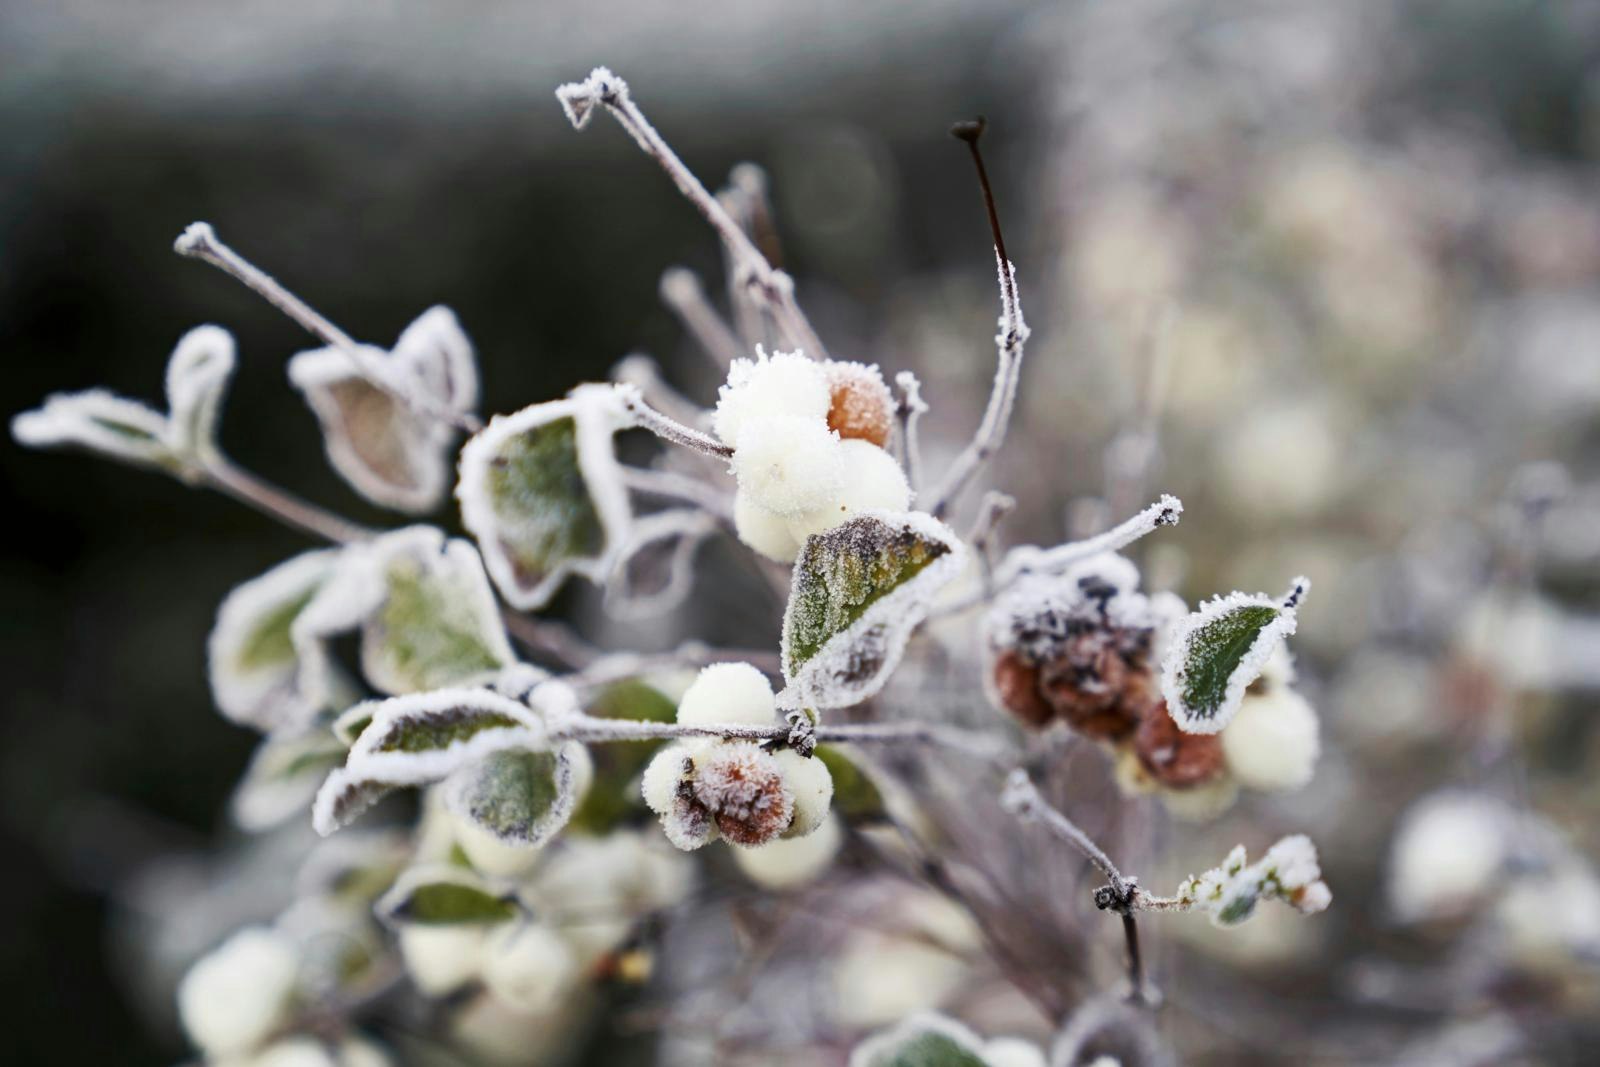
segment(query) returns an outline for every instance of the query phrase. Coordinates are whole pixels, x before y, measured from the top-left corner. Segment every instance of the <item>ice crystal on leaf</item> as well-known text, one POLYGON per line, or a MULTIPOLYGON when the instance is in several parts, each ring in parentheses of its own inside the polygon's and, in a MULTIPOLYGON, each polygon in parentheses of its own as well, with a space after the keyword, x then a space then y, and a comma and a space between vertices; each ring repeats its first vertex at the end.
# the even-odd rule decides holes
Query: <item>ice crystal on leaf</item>
POLYGON ((807 541, 796 562, 791 593, 783 621, 782 662, 788 686, 779 702, 812 707, 841 707, 860 702, 880 690, 894 669, 913 630, 925 616, 935 594, 961 570, 966 549, 945 525, 921 513, 867 512, 807 541))
POLYGON ((1309 587, 1307 579, 1297 577, 1289 594, 1282 598, 1234 593, 1208 602, 1175 626, 1163 665, 1161 687, 1174 721, 1186 732, 1210 734, 1223 730, 1236 714, 1247 687, 1256 679, 1283 640, 1295 632, 1298 606, 1309 587))
POLYGON ((389 353, 369 345, 365 369, 342 347, 332 346, 300 353, 289 362, 289 379, 302 393, 321 426, 329 462, 354 489, 375 504, 414 514, 429 512, 440 503, 449 486, 451 445, 456 432, 447 422, 409 406, 401 397, 418 393, 435 399, 446 412, 465 415, 476 406, 478 397, 477 371, 471 346, 449 308, 435 306, 408 326, 389 353), (367 375, 371 367, 382 368, 388 380, 378 384, 367 375))
POLYGON ((608 575, 627 533, 631 513, 612 445, 613 434, 628 423, 612 389, 604 386, 582 386, 562 400, 533 405, 509 416, 497 416, 462 448, 457 489, 463 523, 478 541, 491 577, 508 602, 524 610, 541 607, 569 575, 577 574, 599 582, 608 575))

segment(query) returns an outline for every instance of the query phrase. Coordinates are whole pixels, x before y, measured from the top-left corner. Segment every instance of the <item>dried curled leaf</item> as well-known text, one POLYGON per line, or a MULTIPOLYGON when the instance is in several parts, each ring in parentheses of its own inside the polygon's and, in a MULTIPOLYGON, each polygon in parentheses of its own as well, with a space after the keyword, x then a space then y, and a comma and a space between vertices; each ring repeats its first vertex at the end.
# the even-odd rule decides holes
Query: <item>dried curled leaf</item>
POLYGON ((782 660, 788 687, 782 697, 786 703, 819 708, 848 706, 872 696, 886 683, 915 627, 923 620, 935 594, 963 568, 966 550, 948 527, 925 514, 868 511, 826 532, 808 537, 796 562, 791 593, 783 621, 782 660))
POLYGON ((345 748, 327 729, 315 727, 299 733, 267 737, 257 748, 246 771, 230 798, 230 813, 236 825, 248 832, 258 832, 273 828, 304 812, 310 805, 325 777, 345 759, 345 748))
POLYGON ((390 890, 377 902, 375 910, 384 921, 392 925, 405 924, 434 925, 490 924, 513 920, 519 915, 519 909, 514 897, 496 892, 468 870, 459 866, 430 865, 411 869, 403 873, 390 890))
POLYGON ((452 813, 473 823, 506 845, 525 848, 541 847, 568 823, 592 775, 588 752, 581 743, 569 741, 552 750, 503 750, 454 773, 443 786, 444 804, 452 813))
POLYGON ((434 306, 408 326, 389 353, 367 345, 374 361, 389 372, 382 386, 366 378, 347 351, 333 346, 300 353, 289 362, 290 382, 301 391, 322 427, 326 452, 336 471, 358 492, 374 503, 408 513, 424 513, 438 506, 448 489, 454 431, 448 422, 413 409, 395 394, 424 396, 447 412, 466 414, 476 406, 478 395, 477 371, 471 346, 450 309, 434 306))
POLYGON ((851 1053, 848 1067, 993 1067, 985 1056, 983 1042, 974 1032, 954 1020, 940 1014, 922 1013, 906 1019, 891 1029, 873 1036, 860 1043, 851 1053))
POLYGON ((484 680, 516 660, 476 549, 467 540, 447 539, 433 527, 413 527, 386 536, 365 547, 381 590, 375 608, 361 621, 361 668, 369 683, 379 691, 397 695, 484 680))
POLYGON ((1263 594, 1251 595, 1236 593, 1210 601, 1175 625, 1162 668, 1161 688, 1173 721, 1187 733, 1212 734, 1223 730, 1236 714, 1247 688, 1258 676, 1280 643, 1295 632, 1298 606, 1309 587, 1309 580, 1297 577, 1290 592, 1278 601, 1263 594))
POLYGON ((306 723, 320 709, 299 687, 300 657, 293 638, 293 624, 333 574, 341 558, 340 550, 317 550, 298 555, 234 589, 222 603, 208 641, 208 669, 213 696, 221 712, 232 721, 267 732, 306 723))
POLYGON ((523 705, 485 689, 446 689, 367 703, 347 713, 356 719, 370 712, 370 720, 348 752, 344 765, 331 773, 318 792, 313 810, 314 826, 324 837, 348 823, 392 789, 436 782, 494 753, 511 749, 539 750, 546 747, 547 734, 543 722, 523 705))
POLYGON ((694 556, 701 543, 717 528, 716 520, 705 512, 694 509, 674 509, 651 514, 633 522, 627 542, 621 551, 606 591, 607 612, 618 619, 631 620, 654 617, 676 608, 687 598, 692 586, 694 556))
POLYGON ((506 600, 520 609, 540 608, 571 573, 601 582, 610 572, 630 521, 629 503, 612 446, 612 435, 627 422, 610 386, 579 386, 567 399, 534 405, 508 416, 498 416, 462 448, 457 489, 463 523, 479 543, 490 574, 506 600))

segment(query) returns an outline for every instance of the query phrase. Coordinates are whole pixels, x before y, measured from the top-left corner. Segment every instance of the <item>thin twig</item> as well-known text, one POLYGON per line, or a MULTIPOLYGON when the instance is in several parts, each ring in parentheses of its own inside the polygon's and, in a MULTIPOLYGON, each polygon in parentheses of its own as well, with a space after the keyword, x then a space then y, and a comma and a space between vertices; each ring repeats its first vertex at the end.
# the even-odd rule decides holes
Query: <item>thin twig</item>
POLYGON ((187 227, 174 243, 174 250, 183 256, 200 260, 221 270, 262 297, 323 343, 344 353, 364 379, 421 415, 472 433, 482 428, 482 421, 470 414, 449 409, 425 394, 398 380, 392 368, 372 350, 360 344, 266 273, 221 241, 207 222, 196 222, 187 227))
POLYGON ((697 275, 685 268, 673 266, 662 275, 659 288, 661 299, 676 316, 718 368, 725 372, 733 360, 745 354, 745 346, 709 300, 697 275))
POLYGON ((707 434, 684 425, 646 403, 638 387, 621 383, 616 388, 624 408, 633 416, 635 425, 651 432, 662 439, 694 450, 702 454, 722 459, 731 459, 734 450, 707 434))
POLYGON ((1002 492, 991 490, 985 494, 979 517, 967 539, 979 564, 985 600, 992 600, 996 592, 993 551, 993 539, 999 523, 1016 507, 1016 499, 1002 492))
POLYGON ((221 454, 214 453, 207 457, 203 475, 203 484, 247 506, 296 530, 324 540, 340 544, 370 539, 379 533, 310 503, 252 474, 221 454))
POLYGON ((920 452, 919 427, 920 418, 929 409, 921 394, 920 381, 912 371, 904 370, 896 374, 896 383, 902 394, 895 409, 900 431, 897 441, 900 461, 914 496, 920 490, 922 462, 920 452))
POLYGON ((696 207, 722 239, 733 256, 736 272, 750 289, 760 295, 791 342, 815 358, 826 358, 826 350, 795 301, 793 279, 772 266, 749 236, 666 143, 632 99, 626 82, 605 68, 595 68, 585 81, 561 86, 556 93, 574 126, 581 129, 587 122, 596 104, 603 104, 643 150, 658 162, 683 195, 696 207))
POLYGON ((1029 331, 1022 314, 1013 263, 1006 252, 991 188, 978 145, 985 124, 981 118, 973 122, 959 123, 951 129, 952 134, 968 144, 976 169, 991 228, 996 256, 1001 297, 1001 313, 996 341, 998 354, 994 383, 984 417, 973 439, 952 464, 930 510, 935 517, 943 518, 954 500, 1003 443, 1013 411, 1025 346, 1029 331))
MULTIPOLYGON (((692 724, 599 718, 577 712, 551 720, 549 736, 552 741, 574 740, 589 743, 707 738, 768 742, 790 742, 798 732, 795 724, 762 725, 734 723, 692 724)), ((991 734, 920 722, 823 725, 800 729, 818 743, 898 743, 938 745, 973 754, 1000 754, 996 739, 991 734)))

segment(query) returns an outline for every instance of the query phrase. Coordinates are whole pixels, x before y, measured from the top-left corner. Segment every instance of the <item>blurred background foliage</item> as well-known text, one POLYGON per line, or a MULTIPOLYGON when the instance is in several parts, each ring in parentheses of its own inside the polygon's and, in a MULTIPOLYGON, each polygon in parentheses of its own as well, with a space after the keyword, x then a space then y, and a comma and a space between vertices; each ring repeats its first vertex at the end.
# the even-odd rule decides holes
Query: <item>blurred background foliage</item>
MULTIPOLYGON (((1149 482, 1189 505, 1182 528, 1145 560, 1151 584, 1173 584, 1192 600, 1232 587, 1277 589, 1296 571, 1315 581, 1298 642, 1330 747, 1313 788, 1291 799, 1246 804, 1213 834, 1165 842, 1176 874, 1210 864, 1247 824, 1310 830, 1322 845, 1338 903, 1325 926, 1231 947, 1245 971, 1266 960, 1261 996, 1289 951, 1314 1015, 1337 1016, 1369 951, 1425 952, 1383 927, 1381 861, 1394 816, 1424 788, 1494 769, 1464 676, 1487 674, 1513 693, 1531 800, 1594 855, 1600 614, 1600 6, 1512 0, 1040 3, 746 4, 254 3, 0 1, 0 335, 7 414, 53 391, 99 385, 154 398, 169 347, 192 324, 215 321, 236 333, 241 359, 222 439, 244 464, 358 518, 375 519, 326 468, 311 416, 284 386, 283 361, 310 342, 249 293, 168 251, 182 226, 199 217, 358 338, 386 344, 426 305, 451 305, 478 347, 489 413, 552 397, 636 350, 652 353, 701 401, 714 384, 655 295, 661 269, 680 262, 719 278, 719 251, 702 223, 615 127, 573 135, 549 91, 603 61, 627 77, 656 124, 709 185, 745 159, 768 169, 791 271, 834 354, 919 370, 946 437, 929 445, 936 464, 977 419, 992 371, 993 282, 986 230, 962 151, 943 134, 951 118, 987 114, 987 148, 1034 332, 1017 431, 996 480, 1023 502, 1007 533, 1040 542, 1103 523, 1108 446, 1136 426, 1154 350, 1166 366, 1161 450, 1149 482), (1534 571, 1491 648, 1464 635, 1506 550, 1500 503, 1520 465, 1548 458, 1564 462, 1573 486, 1540 527, 1534 571)), ((222 834, 221 808, 252 741, 212 712, 204 681, 204 634, 226 590, 303 546, 297 538, 217 497, 73 456, 24 454, 8 440, 0 451, 13 517, 3 562, 6 743, 0 751, 0 825, 10 840, 0 960, 7 1039, 18 1063, 166 1063, 182 1055, 162 989, 137 979, 106 894, 156 856, 198 850, 222 834)), ((764 621, 730 589, 706 583, 692 632, 739 645, 764 621)), ((1593 1033, 1542 991, 1557 1063, 1593 1033)), ((578 594, 558 608, 588 618, 593 599, 578 594)))

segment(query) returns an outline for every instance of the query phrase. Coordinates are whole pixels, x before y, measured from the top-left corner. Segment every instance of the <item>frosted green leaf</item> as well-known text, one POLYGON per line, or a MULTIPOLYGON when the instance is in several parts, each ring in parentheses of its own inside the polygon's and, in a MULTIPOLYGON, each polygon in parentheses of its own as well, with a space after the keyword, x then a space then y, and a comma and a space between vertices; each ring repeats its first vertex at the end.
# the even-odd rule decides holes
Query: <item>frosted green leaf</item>
POLYGON ((589 779, 589 758, 584 746, 576 742, 566 742, 554 751, 501 750, 456 772, 444 785, 445 807, 507 844, 532 848, 541 846, 567 824, 589 779))
POLYGON ((168 443, 175 453, 200 463, 217 452, 216 427, 223 399, 235 367, 235 346, 230 334, 217 326, 201 326, 189 331, 181 338, 168 363, 166 375, 166 390, 169 408, 168 425, 168 443))
POLYGON ((344 761, 345 747, 326 729, 314 727, 301 733, 268 737, 258 746, 244 775, 230 799, 230 813, 236 825, 249 833, 267 830, 307 811, 326 775, 344 761))
POLYGON ((232 721, 269 731, 305 724, 321 709, 299 689, 299 654, 292 637, 293 624, 334 572, 342 555, 339 550, 318 550, 298 555, 234 589, 221 605, 208 641, 208 672, 214 698, 221 712, 232 721))
POLYGON ((462 448, 457 489, 464 524, 478 541, 491 577, 507 601, 523 610, 542 607, 571 573, 599 582, 608 576, 629 524, 630 511, 611 439, 626 422, 611 387, 582 385, 563 400, 534 405, 508 416, 498 416, 462 448))
MULTIPOLYGON (((642 810, 637 789, 629 787, 665 741, 646 741, 596 746, 591 750, 594 780, 570 820, 570 828, 598 835, 607 833, 619 826, 632 814, 642 810)), ((600 718, 669 723, 676 720, 676 705, 657 690, 641 682, 630 680, 616 683, 601 690, 585 709, 589 715, 600 718)))
POLYGON ((353 722, 370 713, 370 721, 353 743, 343 765, 330 773, 318 792, 312 818, 318 832, 327 835, 340 828, 394 788, 423 785, 438 781, 497 752, 513 749, 538 750, 547 747, 544 723, 523 705, 485 689, 447 689, 358 705, 345 715, 353 722))
POLYGON ((462 868, 447 866, 428 866, 407 871, 377 903, 376 911, 387 923, 430 925, 490 924, 508 921, 518 917, 519 909, 514 897, 495 892, 484 882, 462 868))
POLYGON ((867 511, 834 528, 808 538, 797 559, 782 634, 782 660, 788 687, 782 697, 791 705, 820 708, 848 706, 870 697, 885 685, 914 629, 924 618, 934 595, 963 568, 966 550, 948 527, 925 514, 867 511))
POLYGON ((12 435, 19 443, 33 448, 78 447, 133 465, 162 468, 177 473, 181 464, 167 442, 167 418, 148 406, 98 389, 74 393, 60 393, 49 396, 41 407, 16 415, 11 422, 12 435))
POLYGON ((951 1019, 937 1014, 928 1013, 912 1016, 892 1029, 869 1038, 853 1049, 848 1067, 991 1067, 982 1051, 983 1043, 972 1031, 951 1019))
POLYGON ((289 379, 302 393, 321 426, 329 462, 352 487, 374 503, 408 513, 431 512, 442 501, 449 484, 451 446, 456 433, 447 421, 413 410, 396 392, 425 395, 449 412, 464 414, 476 407, 478 388, 474 352, 451 311, 435 306, 409 325, 390 352, 368 345, 369 363, 387 369, 390 389, 367 380, 348 351, 332 346, 298 354, 289 362, 289 379))
POLYGON ((1297 608, 1309 587, 1308 579, 1297 578, 1291 591, 1281 599, 1237 593, 1215 599, 1176 623, 1163 664, 1161 687, 1173 721, 1188 733, 1209 734, 1220 732, 1235 716, 1247 688, 1257 677, 1281 642, 1295 632, 1297 608))
POLYGON ((379 691, 399 695, 481 680, 514 662, 515 657, 476 550, 466 540, 445 540, 441 532, 431 527, 414 527, 381 539, 372 546, 383 590, 381 603, 362 623, 362 671, 371 685, 379 691))
POLYGON ((817 747, 814 754, 827 768, 834 784, 832 807, 851 823, 876 822, 887 818, 887 809, 883 795, 871 776, 856 757, 840 746, 824 744, 817 747))

